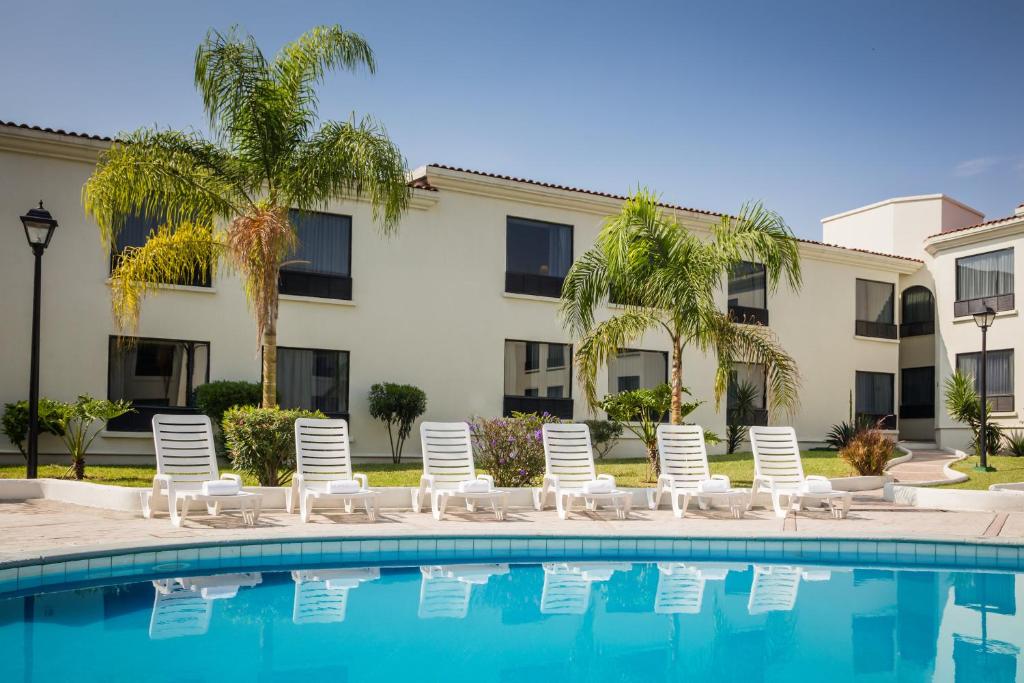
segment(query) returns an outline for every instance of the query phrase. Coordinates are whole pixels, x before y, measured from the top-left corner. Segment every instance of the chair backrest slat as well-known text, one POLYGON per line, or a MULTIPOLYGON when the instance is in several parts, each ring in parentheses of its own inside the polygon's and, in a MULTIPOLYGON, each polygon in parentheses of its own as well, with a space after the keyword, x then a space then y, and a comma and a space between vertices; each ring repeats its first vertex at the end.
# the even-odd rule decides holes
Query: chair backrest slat
POLYGON ((425 422, 420 424, 421 445, 424 473, 432 475, 438 488, 454 488, 462 481, 475 478, 476 474, 469 425, 465 422, 425 422))
POLYGON ((152 420, 152 426, 157 465, 157 473, 168 475, 176 482, 200 482, 218 479, 219 475, 211 423, 209 417, 202 415, 182 415, 156 414, 152 420))
POLYGON ((755 426, 749 428, 749 436, 754 456, 755 476, 762 479, 772 479, 775 483, 788 484, 799 484, 804 480, 804 476, 799 447, 795 431, 792 427, 761 427, 755 426))
POLYGON ((589 426, 583 423, 549 423, 542 426, 542 435, 547 473, 557 475, 562 488, 580 488, 584 483, 596 479, 596 473, 589 426))
POLYGON ((296 470, 308 482, 352 479, 352 467, 348 425, 345 419, 298 418, 294 424, 295 436, 296 470))
POLYGON ((657 440, 661 474, 671 477, 675 484, 696 489, 697 483, 710 477, 709 467, 703 428, 697 425, 676 425, 660 424, 657 429, 657 440))

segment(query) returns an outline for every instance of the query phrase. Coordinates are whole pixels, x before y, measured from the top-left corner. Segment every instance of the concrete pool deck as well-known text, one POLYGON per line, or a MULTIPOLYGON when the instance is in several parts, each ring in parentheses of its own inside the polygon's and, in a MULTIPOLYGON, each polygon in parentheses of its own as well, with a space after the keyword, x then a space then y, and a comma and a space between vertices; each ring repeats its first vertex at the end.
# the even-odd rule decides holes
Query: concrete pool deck
POLYGON ((692 511, 682 520, 674 518, 670 510, 635 509, 632 519, 616 520, 613 512, 576 513, 567 521, 560 520, 553 510, 510 509, 506 522, 497 522, 489 511, 470 513, 450 507, 447 519, 436 522, 429 513, 383 509, 377 523, 369 523, 363 514, 314 514, 309 524, 303 524, 298 516, 275 510, 263 512, 256 527, 246 527, 235 514, 189 518, 184 528, 173 528, 165 514, 146 520, 137 513, 86 507, 45 499, 0 503, 0 563, 39 561, 69 554, 225 542, 250 542, 374 536, 393 538, 439 535, 452 536, 506 535, 523 536, 664 536, 684 538, 711 537, 919 539, 953 541, 975 541, 1024 544, 1024 512, 1007 513, 929 510, 893 505, 869 494, 856 496, 848 519, 834 520, 827 512, 811 511, 780 521, 770 510, 754 509, 742 520, 732 519, 725 510, 708 513, 692 511))

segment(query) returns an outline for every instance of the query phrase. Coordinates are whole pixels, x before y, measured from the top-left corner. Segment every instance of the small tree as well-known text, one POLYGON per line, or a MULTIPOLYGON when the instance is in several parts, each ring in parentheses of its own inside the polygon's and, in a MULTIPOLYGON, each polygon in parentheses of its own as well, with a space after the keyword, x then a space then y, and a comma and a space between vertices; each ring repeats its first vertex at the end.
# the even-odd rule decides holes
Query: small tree
MULTIPOLYGON (((5 404, 5 408, 2 420, 2 432, 19 450, 23 457, 27 458, 25 442, 28 436, 29 424, 29 405, 27 399, 17 402, 5 404)), ((38 405, 39 433, 48 433, 61 438, 64 434, 62 419, 68 404, 45 398, 41 398, 38 405)))
MULTIPOLYGON (((619 422, 642 441, 646 450, 648 461, 648 479, 656 480, 659 470, 656 428, 666 419, 672 405, 672 393, 670 385, 662 384, 652 389, 638 389, 607 395, 599 403, 599 407, 607 413, 610 419, 619 422)), ((684 402, 681 407, 682 415, 687 415, 699 406, 702 402, 684 402)), ((684 393, 689 393, 683 388, 684 393)))
POLYGON ((260 406, 262 396, 262 386, 259 382, 220 380, 203 384, 197 387, 194 392, 195 405, 198 410, 209 417, 212 423, 219 425, 228 409, 238 406, 260 406))
POLYGON ((65 476, 72 474, 77 481, 85 479, 86 455, 93 442, 108 421, 134 411, 131 402, 123 400, 113 401, 102 399, 96 399, 88 395, 80 395, 76 402, 66 406, 61 423, 64 433, 62 438, 71 458, 71 466, 65 476), (94 430, 93 428, 97 422, 102 423, 94 430))
POLYGON ((425 412, 427 403, 426 394, 416 386, 391 383, 379 383, 372 386, 369 396, 369 410, 372 417, 384 422, 387 428, 393 461, 396 465, 401 462, 402 452, 406 440, 416 419, 425 412))
POLYGON ((294 421, 301 417, 323 418, 324 414, 317 411, 291 410, 250 406, 240 406, 226 410, 222 422, 222 428, 233 467, 256 478, 261 486, 283 486, 289 484, 296 465, 294 438, 294 421))
MULTIPOLYGON (((972 433, 972 440, 970 445, 980 457, 980 443, 979 436, 981 428, 980 400, 971 377, 957 371, 945 380, 944 384, 945 396, 945 407, 951 419, 968 425, 972 433)), ((1002 439, 1002 431, 998 424, 993 424, 989 422, 986 427, 986 441, 988 453, 997 453, 1000 447, 1002 439)), ((989 404, 988 413, 993 409, 989 404)))
POLYGON ((747 427, 753 419, 754 411, 754 405, 758 395, 758 388, 750 382, 741 381, 736 384, 734 396, 734 406, 727 411, 727 453, 732 454, 736 452, 747 436, 747 427))
POLYGON ((614 447, 622 435, 623 429, 622 424, 614 420, 584 420, 590 429, 592 444, 598 459, 603 459, 614 447))

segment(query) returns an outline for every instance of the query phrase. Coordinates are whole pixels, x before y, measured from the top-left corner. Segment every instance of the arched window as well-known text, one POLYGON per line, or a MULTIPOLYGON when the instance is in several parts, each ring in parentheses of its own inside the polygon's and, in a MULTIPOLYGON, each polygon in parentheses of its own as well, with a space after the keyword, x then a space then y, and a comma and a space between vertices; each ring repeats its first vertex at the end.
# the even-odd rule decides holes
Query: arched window
POLYGON ((914 286, 902 291, 902 311, 900 331, 902 337, 934 334, 934 299, 932 293, 924 286, 914 286))

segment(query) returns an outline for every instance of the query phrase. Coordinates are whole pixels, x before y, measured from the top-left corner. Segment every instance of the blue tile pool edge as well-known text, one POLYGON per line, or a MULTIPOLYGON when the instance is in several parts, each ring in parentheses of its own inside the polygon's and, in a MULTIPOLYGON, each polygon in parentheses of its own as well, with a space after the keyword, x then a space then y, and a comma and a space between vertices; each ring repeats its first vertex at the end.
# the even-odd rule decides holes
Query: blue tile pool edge
POLYGON ((62 554, 44 559, 0 563, 0 597, 201 573, 248 571, 271 571, 322 566, 400 566, 478 562, 533 563, 547 561, 589 561, 612 558, 635 561, 745 562, 750 563, 836 565, 871 568, 1024 572, 1024 545, 1001 542, 901 539, 724 537, 693 538, 634 536, 430 536, 378 537, 303 538, 254 543, 242 541, 200 544, 171 544, 155 547, 62 554))

